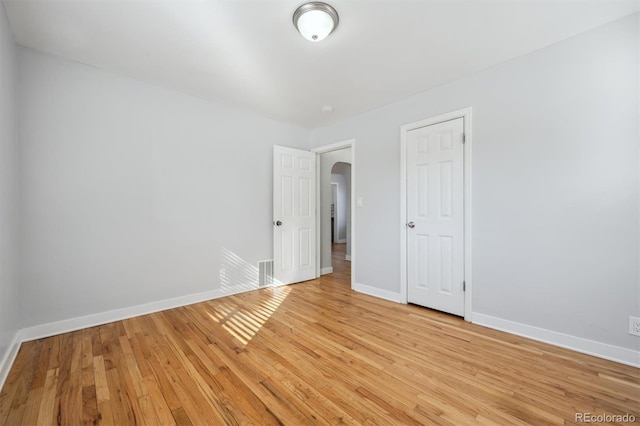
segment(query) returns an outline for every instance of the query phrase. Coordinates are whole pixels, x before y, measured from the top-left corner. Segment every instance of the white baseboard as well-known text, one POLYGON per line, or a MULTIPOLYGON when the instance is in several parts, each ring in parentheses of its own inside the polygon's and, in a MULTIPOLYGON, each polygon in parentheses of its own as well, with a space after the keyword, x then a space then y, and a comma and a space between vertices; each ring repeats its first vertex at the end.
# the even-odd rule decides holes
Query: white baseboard
POLYGON ((361 293, 387 300, 398 303, 404 303, 401 299, 401 294, 393 292, 362 284, 353 282, 352 289, 361 293))
POLYGON ((342 239, 334 241, 335 244, 346 244, 347 242, 347 240, 345 239, 342 239))
POLYGON ((351 256, 349 255, 345 255, 345 260, 347 261, 351 261, 351 256))
POLYGON ((28 341, 100 325, 133 317, 152 313, 183 306, 258 289, 257 285, 250 284, 248 285, 242 285, 224 289, 217 289, 208 291, 140 305, 69 319, 21 329, 20 336, 22 341, 28 341))
POLYGON ((17 355, 22 342, 21 336, 21 332, 17 331, 14 336, 4 356, 0 362, 0 389, 2 389, 7 378, 12 365, 17 355))
POLYGON ((640 351, 636 351, 561 333, 550 330, 511 321, 474 312, 473 315, 473 323, 550 344, 605 359, 636 367, 640 367, 640 351))
POLYGON ((333 273, 333 268, 331 267, 324 267, 326 268, 321 268, 320 273, 322 275, 329 274, 333 273))

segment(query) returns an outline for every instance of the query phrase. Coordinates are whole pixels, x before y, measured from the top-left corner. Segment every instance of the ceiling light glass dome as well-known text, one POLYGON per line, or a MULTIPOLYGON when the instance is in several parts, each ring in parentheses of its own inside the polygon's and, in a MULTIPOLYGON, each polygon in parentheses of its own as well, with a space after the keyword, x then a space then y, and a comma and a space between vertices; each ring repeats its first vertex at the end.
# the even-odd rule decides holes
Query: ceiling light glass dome
POLYGON ((302 36, 308 40, 313 42, 317 42, 324 39, 337 27, 339 19, 336 10, 331 6, 322 2, 309 2, 301 6, 294 12, 293 19, 294 24, 302 36))

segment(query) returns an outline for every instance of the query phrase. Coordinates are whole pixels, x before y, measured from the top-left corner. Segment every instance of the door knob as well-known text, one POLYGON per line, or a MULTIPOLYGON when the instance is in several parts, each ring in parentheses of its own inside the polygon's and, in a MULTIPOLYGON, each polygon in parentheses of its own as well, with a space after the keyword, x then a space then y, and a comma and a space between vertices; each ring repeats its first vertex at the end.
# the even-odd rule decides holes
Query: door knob
POLYGON ((278 221, 275 222, 276 226, 281 226, 282 224, 282 222, 278 220, 278 221))
POLYGON ((412 228, 413 228, 415 227, 415 223, 413 222, 409 222, 408 224, 407 222, 407 227, 412 228))

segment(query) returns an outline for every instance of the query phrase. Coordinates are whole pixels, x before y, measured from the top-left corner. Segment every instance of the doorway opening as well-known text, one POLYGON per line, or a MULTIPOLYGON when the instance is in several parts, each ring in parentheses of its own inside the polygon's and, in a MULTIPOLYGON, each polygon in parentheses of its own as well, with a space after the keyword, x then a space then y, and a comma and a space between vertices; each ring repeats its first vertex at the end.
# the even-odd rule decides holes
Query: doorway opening
POLYGON ((353 231, 355 227, 354 195, 355 187, 355 139, 333 144, 311 150, 317 153, 317 203, 318 209, 317 232, 317 263, 318 267, 317 276, 332 274, 330 278, 349 283, 352 288, 355 281, 355 236, 353 231))

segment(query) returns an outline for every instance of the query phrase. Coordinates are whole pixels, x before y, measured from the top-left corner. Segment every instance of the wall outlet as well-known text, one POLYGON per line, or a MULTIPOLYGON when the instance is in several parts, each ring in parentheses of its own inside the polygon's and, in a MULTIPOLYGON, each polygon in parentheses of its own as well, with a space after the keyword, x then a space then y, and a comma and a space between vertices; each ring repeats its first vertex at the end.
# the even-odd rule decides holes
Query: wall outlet
POLYGON ((629 334, 640 336, 640 318, 631 316, 629 318, 629 334))

